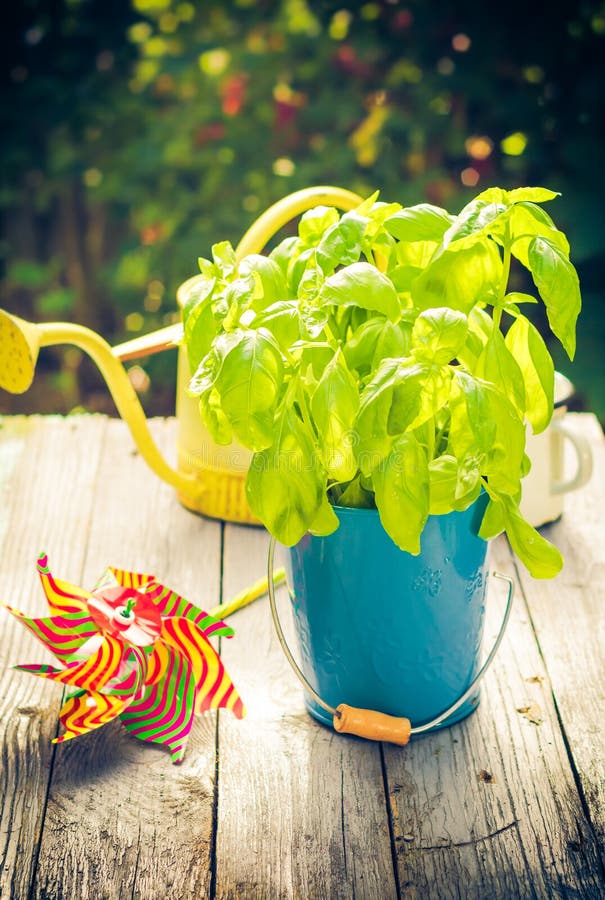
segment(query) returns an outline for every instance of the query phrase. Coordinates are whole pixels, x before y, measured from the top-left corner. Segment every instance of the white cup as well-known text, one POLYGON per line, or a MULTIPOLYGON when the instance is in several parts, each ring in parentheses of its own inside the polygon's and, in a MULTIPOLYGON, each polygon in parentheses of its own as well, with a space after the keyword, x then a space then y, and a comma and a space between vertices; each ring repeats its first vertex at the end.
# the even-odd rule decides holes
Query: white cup
POLYGON ((520 509, 527 521, 535 527, 554 521, 560 517, 563 511, 563 495, 582 486, 590 479, 592 472, 592 455, 589 443, 584 437, 573 430, 567 417, 567 402, 574 391, 572 383, 560 373, 555 372, 555 406, 551 423, 542 433, 534 436, 529 425, 527 431, 526 451, 532 463, 530 472, 522 482, 522 498, 520 509), (566 439, 573 449, 576 457, 575 473, 571 477, 565 478, 565 443, 566 439))

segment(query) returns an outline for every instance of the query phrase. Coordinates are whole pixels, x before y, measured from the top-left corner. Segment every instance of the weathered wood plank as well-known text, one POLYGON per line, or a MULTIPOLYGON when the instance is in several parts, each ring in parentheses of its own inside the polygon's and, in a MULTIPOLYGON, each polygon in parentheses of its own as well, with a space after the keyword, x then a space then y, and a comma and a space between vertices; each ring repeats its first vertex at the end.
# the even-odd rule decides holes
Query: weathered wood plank
MULTIPOLYGON (((249 715, 240 723, 225 713, 220 713, 216 896, 221 898, 330 897, 391 898, 396 894, 379 746, 354 739, 345 739, 311 719, 305 711, 300 685, 288 666, 274 634, 267 601, 263 599, 232 617, 237 636, 231 641, 223 641, 222 654, 246 701, 249 715)), ((268 537, 262 530, 228 526, 225 532, 224 569, 224 594, 228 597, 265 572, 268 537)), ((282 609, 287 606, 287 597, 282 589, 282 609)))
MULTIPOLYGON (((173 766, 166 751, 130 737, 117 722, 57 747, 33 896, 44 898, 73 897, 124 898, 205 897, 210 890, 216 737, 216 716, 211 714, 196 721, 182 766, 173 766)), ((131 439, 121 421, 108 422, 89 536, 83 535, 86 555, 81 583, 92 586, 108 564, 150 572, 194 602, 210 607, 219 600, 221 524, 199 518, 180 507, 172 489, 159 481, 133 451, 131 439)), ((151 424, 159 444, 168 451, 174 446, 174 424, 155 421, 151 424)), ((75 574, 70 565, 64 575, 75 574)))
POLYGON ((590 442, 593 451, 594 473, 591 481, 581 490, 566 495, 562 520, 544 529, 544 534, 560 548, 565 560, 564 570, 552 584, 532 581, 523 569, 520 574, 524 593, 545 661, 562 725, 579 779, 589 814, 599 841, 605 871, 605 617, 603 609, 605 594, 605 529, 603 512, 605 508, 605 439, 596 419, 589 414, 569 414, 570 425, 590 442))
MULTIPOLYGON (((402 751, 386 746, 385 751, 401 885, 404 896, 450 898, 601 897, 604 889, 595 839, 580 802, 560 730, 548 679, 522 599, 517 596, 510 624, 499 655, 484 681, 482 701, 477 711, 465 721, 445 731, 417 739, 402 751), (535 703, 541 723, 531 721, 519 711, 535 703)), ((500 539, 493 544, 492 563, 502 571, 511 571, 508 547, 500 539)), ((494 634, 492 614, 488 634, 494 634)), ((490 595, 503 589, 493 585, 490 595)))
MULTIPOLYGON (((69 419, 15 417, 3 419, 0 435, 0 599, 29 614, 46 615, 47 608, 36 572, 36 561, 39 551, 46 550, 55 568, 80 577, 86 548, 94 490, 106 420, 99 417, 80 417, 69 419)), ((18 663, 54 661, 50 654, 3 609, 0 614, 0 896, 17 900, 28 897, 45 813, 47 788, 54 753, 51 741, 56 733, 61 694, 54 685, 12 669, 18 663)))

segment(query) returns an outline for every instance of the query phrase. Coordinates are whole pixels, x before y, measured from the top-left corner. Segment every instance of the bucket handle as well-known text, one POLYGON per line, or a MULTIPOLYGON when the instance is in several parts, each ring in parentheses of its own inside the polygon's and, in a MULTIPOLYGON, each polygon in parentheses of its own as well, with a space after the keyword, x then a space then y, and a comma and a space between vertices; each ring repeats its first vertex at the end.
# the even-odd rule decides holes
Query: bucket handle
POLYGON ((396 717, 373 710, 360 709, 341 703, 335 708, 326 703, 313 688, 293 657, 282 628, 277 609, 274 584, 272 576, 274 566, 275 538, 271 537, 268 556, 268 590, 272 618, 280 644, 290 665, 304 688, 319 705, 333 717, 333 726, 339 733, 349 733, 371 740, 388 742, 400 745, 407 744, 411 735, 426 732, 439 725, 463 705, 475 690, 493 661, 503 638, 510 616, 514 591, 513 579, 508 576, 494 571, 493 576, 508 583, 508 593, 502 622, 491 650, 473 681, 460 697, 444 711, 427 723, 417 726, 412 726, 410 720, 404 717, 396 717))

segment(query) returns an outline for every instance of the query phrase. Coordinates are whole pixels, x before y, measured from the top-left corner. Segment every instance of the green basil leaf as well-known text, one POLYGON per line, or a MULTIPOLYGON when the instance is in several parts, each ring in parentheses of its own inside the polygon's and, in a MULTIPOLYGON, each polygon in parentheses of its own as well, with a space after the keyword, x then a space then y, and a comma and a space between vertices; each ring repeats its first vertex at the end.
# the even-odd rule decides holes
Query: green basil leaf
POLYGON ((221 407, 220 396, 215 388, 211 388, 203 393, 200 397, 200 411, 202 419, 212 438, 218 445, 227 445, 231 443, 233 439, 233 430, 226 416, 221 407))
POLYGON ((357 508, 376 508, 375 498, 373 490, 368 490, 362 482, 362 477, 360 476, 352 480, 340 493, 338 499, 338 506, 357 508))
POLYGON ((541 336, 533 324, 523 316, 519 316, 513 323, 506 335, 505 344, 520 366, 525 387, 526 405, 526 417, 532 426, 534 433, 539 433, 546 428, 552 418, 554 394, 554 366, 552 358, 541 336))
POLYGON ((430 263, 439 246, 439 241, 417 241, 413 242, 400 242, 396 244, 391 262, 391 266, 414 267, 422 270, 430 263))
POLYGON ((354 369, 361 374, 367 373, 370 369, 375 370, 383 359, 405 356, 409 354, 410 342, 410 325, 402 322, 394 324, 381 315, 369 319, 358 327, 343 347, 343 351, 349 368, 354 369))
POLYGON ((402 210, 389 218, 384 223, 385 229, 398 240, 406 242, 429 241, 439 242, 454 220, 452 216, 442 209, 430 204, 420 204, 402 210))
POLYGON ((240 330, 235 332, 221 333, 214 340, 208 353, 201 361, 190 381, 188 388, 188 395, 193 396, 200 395, 209 390, 215 385, 217 379, 225 357, 239 342, 244 333, 240 330))
POLYGON ((215 384, 220 396, 223 409, 231 424, 236 438, 249 449, 256 451, 270 447, 274 438, 274 419, 283 377, 283 364, 280 350, 273 336, 266 329, 250 330, 241 332, 239 341, 225 356, 215 384))
POLYGON ((455 375, 455 385, 450 402, 451 416, 448 450, 460 460, 475 455, 482 475, 488 477, 490 486, 503 494, 516 495, 519 489, 524 464, 525 436, 525 427, 521 416, 507 397, 493 386, 457 369, 455 375))
POLYGON ((314 535, 319 536, 326 536, 333 533, 339 526, 339 521, 325 494, 323 494, 321 505, 316 516, 309 527, 309 532, 314 535))
POLYGON ((316 260, 316 250, 313 248, 308 248, 292 258, 288 267, 287 279, 290 292, 292 296, 297 296, 298 286, 309 264, 316 260))
POLYGON ((489 227, 493 227, 496 220, 506 212, 508 205, 506 201, 502 202, 483 195, 479 195, 463 208, 442 237, 441 249, 443 250, 449 247, 453 250, 460 250, 468 248, 485 237, 485 232, 489 227))
POLYGON ((354 369, 361 374, 376 370, 382 360, 389 358, 394 358, 408 356, 411 342, 411 327, 409 323, 401 322, 394 324, 381 316, 376 316, 362 323, 345 345, 343 349, 346 361, 350 369, 354 369))
POLYGON ((488 391, 490 414, 490 418, 495 426, 495 436, 493 444, 488 453, 483 469, 483 474, 488 478, 490 486, 503 493, 513 496, 518 493, 524 460, 526 434, 523 420, 506 395, 490 387, 488 391))
POLYGON ((581 299, 579 281, 575 268, 558 247, 550 240, 544 237, 535 237, 529 245, 528 260, 534 282, 546 306, 548 321, 553 332, 560 340, 570 359, 574 358, 576 343, 576 323, 581 307, 581 299))
POLYGON ((287 300, 288 296, 286 281, 282 270, 276 261, 263 255, 251 254, 243 259, 239 266, 239 273, 243 278, 253 274, 257 276, 260 284, 260 297, 255 297, 252 308, 259 311, 277 302, 287 300))
POLYGON ((545 188, 539 187, 524 187, 516 189, 507 192, 507 198, 509 203, 517 203, 520 201, 529 201, 535 203, 539 203, 549 201, 561 195, 559 192, 555 192, 545 188))
POLYGON ((455 370, 455 389, 452 393, 450 402, 451 416, 449 442, 454 455, 460 460, 470 451, 489 453, 493 446, 496 436, 496 424, 493 420, 490 405, 491 396, 487 385, 478 379, 460 370, 455 370))
POLYGON ((208 352, 216 331, 215 322, 212 307, 212 296, 216 282, 216 278, 202 278, 193 284, 188 293, 183 308, 183 316, 184 338, 191 372, 194 373, 202 360, 208 352))
POLYGON ((316 253, 312 253, 308 260, 297 287, 297 297, 301 300, 312 302, 317 301, 323 284, 325 280, 324 272, 317 263, 316 253))
POLYGON ((255 328, 265 328, 272 334, 282 350, 288 350, 300 337, 300 327, 298 305, 295 301, 279 301, 266 308, 254 318, 253 324, 255 328))
POLYGON ((337 224, 340 217, 338 211, 334 208, 320 205, 305 212, 300 219, 298 231, 300 238, 306 246, 314 246, 319 242, 326 231, 331 227, 337 224))
POLYGON ((383 326, 378 333, 372 358, 372 369, 375 370, 382 360, 388 358, 400 358, 408 356, 410 351, 412 326, 406 322, 400 322, 394 324, 388 320, 383 322, 383 326))
POLYGON ((535 236, 541 236, 545 237, 559 248, 565 257, 569 257, 569 244, 563 232, 558 230, 550 216, 540 207, 533 203, 527 202, 519 202, 514 205, 496 222, 487 230, 502 246, 509 245, 512 253, 526 268, 530 268, 528 256, 530 243, 535 236))
POLYGON ((429 511, 431 515, 447 514, 453 510, 458 479, 458 460, 452 455, 444 454, 429 462, 429 494, 430 498, 429 511))
POLYGON ((490 498, 486 508, 478 534, 483 540, 489 540, 496 537, 504 531, 505 525, 505 521, 503 503, 490 498))
POLYGON ((403 294, 408 295, 411 291, 413 282, 422 273, 423 269, 419 266, 405 265, 399 265, 388 270, 388 276, 391 280, 398 294, 403 294))
POLYGON ((362 249, 362 242, 368 219, 352 211, 342 216, 339 222, 330 227, 324 234, 317 247, 317 255, 318 261, 325 273, 333 272, 337 265, 345 266, 357 262, 360 257, 362 249))
POLYGON ((257 294, 257 288, 259 283, 253 273, 247 276, 236 278, 228 284, 224 292, 224 301, 227 307, 227 313, 223 319, 222 326, 227 332, 236 329, 239 325, 241 314, 250 307, 257 294))
POLYGON ((519 304, 537 304, 538 300, 532 295, 520 292, 511 292, 506 294, 503 300, 503 305, 505 308, 509 306, 516 306, 519 304))
POLYGON ((468 329, 467 317, 463 313, 444 307, 440 307, 421 312, 416 319, 412 331, 412 355, 418 359, 441 364, 446 364, 456 357, 465 342, 468 329))
POLYGON ((394 359, 386 359, 379 366, 374 376, 364 389, 360 397, 360 408, 354 427, 359 441, 356 450, 357 461, 363 475, 370 475, 374 469, 389 452, 392 444, 392 439, 387 430, 387 421, 392 404, 393 394, 399 363, 394 359))
POLYGON ((270 447, 253 455, 246 481, 246 494, 251 510, 265 525, 271 534, 285 546, 293 546, 304 536, 318 515, 325 491, 325 476, 318 461, 313 437, 298 417, 291 406, 286 406, 274 426, 275 441, 270 447))
POLYGON ((351 305, 380 312, 387 316, 391 321, 396 322, 401 318, 400 304, 394 287, 391 281, 375 267, 365 262, 358 262, 343 268, 326 279, 321 289, 320 296, 322 303, 343 306, 351 305))
POLYGON ((301 243, 298 237, 294 236, 289 236, 282 241, 269 253, 269 258, 275 262, 279 267, 287 282, 289 269, 293 262, 298 256, 301 250, 301 243))
POLYGON ((492 241, 486 241, 455 252, 446 251, 431 262, 422 273, 412 284, 412 300, 420 310, 445 306, 468 314, 477 302, 490 303, 497 299, 502 273, 502 263, 497 245, 492 241))
POLYGON ((353 428, 359 407, 359 397, 356 383, 348 368, 342 352, 339 348, 326 368, 312 396, 311 409, 323 463, 329 477, 342 482, 351 480, 357 472, 357 464, 354 453, 353 428))
POLYGON ((500 331, 492 328, 492 333, 485 344, 476 364, 475 374, 501 389, 506 389, 508 395, 523 418, 526 404, 524 376, 515 358, 508 348, 500 331))
POLYGON ((230 242, 224 241, 213 245, 211 249, 214 263, 220 270, 224 276, 229 276, 235 272, 237 264, 235 253, 230 242))
POLYGON ((534 578, 541 579, 553 578, 561 571, 563 564, 563 559, 558 549, 548 541, 534 528, 525 520, 519 511, 518 506, 510 497, 503 497, 502 502, 506 533, 512 548, 515 553, 534 578))
POLYGON ((429 513, 429 472, 426 448, 422 446, 412 434, 405 434, 397 439, 385 461, 374 470, 373 474, 376 502, 382 525, 395 543, 401 549, 414 555, 420 553, 420 536, 429 513))
POLYGON ((392 435, 417 428, 436 414, 446 404, 450 394, 452 376, 449 367, 416 361, 412 359, 399 365, 396 374, 391 407, 387 422, 387 432, 392 435))

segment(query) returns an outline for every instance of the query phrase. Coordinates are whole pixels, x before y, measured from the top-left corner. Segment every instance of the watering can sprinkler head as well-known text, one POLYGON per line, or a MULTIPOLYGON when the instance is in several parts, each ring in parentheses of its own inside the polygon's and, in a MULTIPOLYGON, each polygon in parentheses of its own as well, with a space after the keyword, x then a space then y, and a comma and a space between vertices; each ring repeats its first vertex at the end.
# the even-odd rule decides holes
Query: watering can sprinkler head
POLYGON ((37 326, 7 312, 0 309, 0 388, 14 394, 22 394, 32 385, 40 344, 39 330, 37 326))

